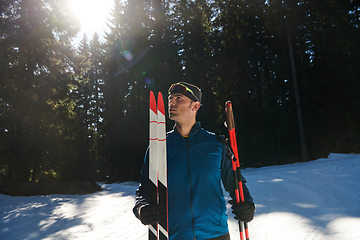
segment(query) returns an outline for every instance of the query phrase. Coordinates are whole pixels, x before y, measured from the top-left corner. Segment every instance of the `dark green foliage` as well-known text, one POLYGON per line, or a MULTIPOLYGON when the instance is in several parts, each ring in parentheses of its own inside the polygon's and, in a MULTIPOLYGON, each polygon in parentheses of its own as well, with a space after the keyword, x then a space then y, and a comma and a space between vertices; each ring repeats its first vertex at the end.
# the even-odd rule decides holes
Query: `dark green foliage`
MULTIPOLYGON (((85 35, 75 52, 70 41, 76 32, 76 24, 67 14, 62 1, 6 1, 1 1, 0 37, 0 183, 7 181, 18 182, 57 178, 76 181, 104 180, 113 181, 137 180, 148 141, 148 101, 149 91, 166 93, 171 83, 185 81, 199 85, 203 93, 203 102, 198 117, 204 128, 214 132, 227 132, 223 126, 225 102, 230 99, 233 103, 241 161, 244 167, 284 164, 302 160, 294 85, 287 36, 291 36, 306 141, 310 159, 326 156, 330 152, 360 153, 360 116, 359 79, 356 69, 360 62, 359 1, 308 1, 292 1, 236 0, 232 1, 146 0, 116 1, 108 22, 110 29, 102 43, 97 33, 89 41, 85 35), (51 11, 45 11, 44 4, 49 4, 51 11)), ((174 123, 168 121, 168 131, 174 123)))
POLYGON ((63 124, 66 118, 63 109, 67 107, 64 102, 68 94, 68 85, 73 82, 72 63, 71 59, 73 55, 70 42, 75 33, 76 26, 66 11, 63 1, 2 1, 1 50, 1 94, 0 98, 1 112, 1 140, 0 144, 1 158, 8 180, 14 182, 34 181, 52 170, 57 170, 57 151, 63 137, 63 124))

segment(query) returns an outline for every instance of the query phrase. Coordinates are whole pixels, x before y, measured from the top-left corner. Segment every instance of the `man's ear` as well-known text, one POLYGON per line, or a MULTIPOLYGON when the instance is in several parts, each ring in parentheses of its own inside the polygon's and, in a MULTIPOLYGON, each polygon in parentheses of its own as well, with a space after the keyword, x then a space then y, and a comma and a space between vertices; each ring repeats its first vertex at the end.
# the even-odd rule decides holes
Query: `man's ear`
POLYGON ((197 102, 193 102, 191 110, 192 109, 194 111, 196 111, 200 108, 201 104, 199 101, 195 101, 197 102))

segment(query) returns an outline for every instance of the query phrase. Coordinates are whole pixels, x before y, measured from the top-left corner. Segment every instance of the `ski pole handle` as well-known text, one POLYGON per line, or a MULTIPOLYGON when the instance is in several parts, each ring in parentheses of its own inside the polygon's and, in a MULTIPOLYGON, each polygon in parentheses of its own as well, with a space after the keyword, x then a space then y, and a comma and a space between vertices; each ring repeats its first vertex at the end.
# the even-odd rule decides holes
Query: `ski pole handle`
MULTIPOLYGON (((238 151, 235 130, 235 123, 233 113, 232 105, 231 101, 227 101, 225 105, 225 109, 227 121, 226 120, 228 130, 229 132, 230 144, 232 149, 234 153, 234 157, 232 160, 232 165, 234 173, 235 178, 235 182, 236 188, 235 187, 236 204, 240 204, 244 202, 244 197, 242 181, 241 179, 240 164, 238 151)), ((245 232, 246 240, 247 240, 251 239, 249 237, 248 226, 246 222, 243 222, 243 223, 239 221, 239 225, 240 237, 241 240, 244 240, 243 232, 245 227, 245 232)))
POLYGON ((236 138, 235 129, 235 123, 233 113, 232 105, 231 101, 227 101, 226 104, 226 108, 225 108, 227 119, 227 127, 229 132, 230 144, 233 151, 234 151, 235 159, 233 159, 233 170, 236 171, 236 179, 239 186, 239 192, 240 202, 236 202, 239 203, 243 203, 244 201, 244 196, 243 192, 241 176, 240 169, 240 164, 238 151, 236 138))

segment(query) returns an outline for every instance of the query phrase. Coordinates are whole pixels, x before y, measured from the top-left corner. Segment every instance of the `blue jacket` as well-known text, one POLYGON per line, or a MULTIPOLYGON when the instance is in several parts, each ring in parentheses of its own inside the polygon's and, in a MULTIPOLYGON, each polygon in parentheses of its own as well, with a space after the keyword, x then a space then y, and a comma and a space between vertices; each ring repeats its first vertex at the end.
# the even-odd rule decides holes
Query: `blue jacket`
MULTIPOLYGON (((182 137, 175 128, 167 134, 167 151, 168 197, 169 231, 170 239, 174 240, 183 239, 194 239, 198 240, 214 238, 228 233, 226 206, 220 181, 233 198, 235 187, 231 160, 226 157, 226 148, 217 138, 215 134, 205 131, 198 123, 193 126, 190 135, 186 138, 182 137)), ((148 156, 147 151, 140 179, 140 185, 137 191, 134 212, 137 217, 137 210, 138 206, 148 203, 148 156)), ((245 184, 246 180, 243 179, 244 187, 244 195, 246 200, 253 201, 251 196, 245 184)))

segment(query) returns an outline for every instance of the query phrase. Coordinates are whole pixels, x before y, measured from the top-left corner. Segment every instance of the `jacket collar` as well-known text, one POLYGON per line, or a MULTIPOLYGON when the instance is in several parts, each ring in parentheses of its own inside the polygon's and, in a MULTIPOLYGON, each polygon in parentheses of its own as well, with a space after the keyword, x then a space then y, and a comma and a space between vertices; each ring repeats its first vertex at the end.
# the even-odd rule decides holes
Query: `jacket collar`
MULTIPOLYGON (((192 139, 201 129, 201 124, 198 122, 194 124, 187 139, 192 139)), ((176 126, 175 124, 173 128, 174 132, 175 132, 180 135, 181 134, 177 131, 176 126)))

